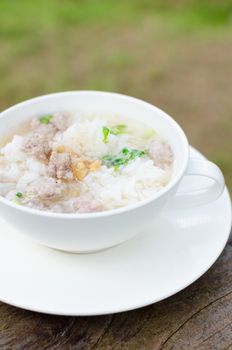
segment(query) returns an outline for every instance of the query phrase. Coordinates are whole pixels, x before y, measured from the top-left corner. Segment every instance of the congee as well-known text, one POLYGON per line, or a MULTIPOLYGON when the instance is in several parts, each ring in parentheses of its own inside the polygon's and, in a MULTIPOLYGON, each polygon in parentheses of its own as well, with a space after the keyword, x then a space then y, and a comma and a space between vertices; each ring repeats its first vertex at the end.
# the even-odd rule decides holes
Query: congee
POLYGON ((120 116, 89 114, 80 111, 72 112, 61 112, 52 114, 37 116, 29 120, 27 124, 5 142, 0 149, 0 195, 17 204, 45 211, 64 213, 89 213, 110 210, 123 207, 149 198, 166 185, 170 181, 174 159, 172 149, 166 140, 147 124, 120 116))

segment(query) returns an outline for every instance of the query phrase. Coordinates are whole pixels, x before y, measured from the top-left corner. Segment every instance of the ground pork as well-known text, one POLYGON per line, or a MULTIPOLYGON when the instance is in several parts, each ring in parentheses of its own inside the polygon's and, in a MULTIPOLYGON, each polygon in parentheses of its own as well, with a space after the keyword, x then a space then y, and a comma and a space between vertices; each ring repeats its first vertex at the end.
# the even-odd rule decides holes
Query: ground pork
POLYGON ((22 146, 22 151, 29 155, 34 156, 38 159, 42 161, 43 161, 47 160, 51 151, 48 138, 42 134, 36 132, 31 134, 30 134, 26 137, 22 146))
POLYGON ((52 123, 44 124, 40 122, 39 118, 33 118, 30 125, 30 129, 32 133, 40 134, 42 136, 47 138, 51 138, 55 135, 56 131, 56 129, 54 125, 52 123))
POLYGON ((32 119, 30 126, 32 132, 36 131, 51 138, 52 138, 56 132, 61 131, 63 131, 67 129, 69 125, 69 121, 68 116, 70 115, 66 112, 58 112, 53 114, 51 119, 50 120, 47 124, 41 123, 40 118, 37 117, 32 119))
POLYGON ((30 127, 31 132, 25 139, 22 148, 23 151, 27 154, 35 156, 39 160, 43 161, 47 160, 51 150, 49 143, 57 132, 65 130, 68 126, 68 114, 64 112, 55 113, 51 120, 47 124, 41 123, 40 118, 33 118, 31 122, 30 127))
POLYGON ((51 121, 51 124, 55 127, 57 131, 64 131, 68 128, 69 124, 69 113, 67 112, 55 112, 51 121))
POLYGON ((64 184, 58 182, 54 179, 49 177, 50 178, 42 178, 39 180, 33 182, 29 185, 25 195, 32 199, 37 198, 42 201, 50 200, 53 199, 55 200, 60 198, 63 193, 65 188, 64 184))
POLYGON ((103 208, 97 201, 93 200, 77 198, 72 201, 59 202, 54 205, 53 205, 51 210, 54 212, 61 213, 85 213, 98 212, 103 210, 103 208))
POLYGON ((71 155, 68 153, 59 153, 54 151, 51 155, 48 166, 48 175, 54 178, 68 180, 73 180, 74 178, 73 174, 71 170, 72 162, 71 155))
POLYGON ((149 149, 149 154, 150 156, 153 160, 155 165, 163 169, 165 169, 171 165, 173 161, 173 153, 170 146, 166 143, 162 143, 162 142, 156 139, 154 139, 151 143, 149 149))
POLYGON ((86 213, 97 212, 104 210, 103 209, 101 204, 95 200, 91 199, 77 198, 73 203, 72 207, 73 207, 74 212, 82 213, 86 213))

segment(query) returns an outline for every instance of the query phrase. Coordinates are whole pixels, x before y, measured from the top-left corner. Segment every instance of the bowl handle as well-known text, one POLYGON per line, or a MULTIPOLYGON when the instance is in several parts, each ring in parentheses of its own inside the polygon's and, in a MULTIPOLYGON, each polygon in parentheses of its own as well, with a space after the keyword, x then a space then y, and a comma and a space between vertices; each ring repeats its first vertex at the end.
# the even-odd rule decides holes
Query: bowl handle
POLYGON ((190 158, 185 175, 186 176, 195 176, 199 177, 198 188, 196 186, 188 188, 183 188, 180 182, 180 187, 177 192, 174 198, 175 205, 182 208, 199 206, 213 201, 220 197, 223 192, 225 187, 225 183, 223 175, 221 171, 217 165, 205 159, 194 158, 190 158), (201 184, 201 177, 210 179, 207 184, 202 189, 201 184))

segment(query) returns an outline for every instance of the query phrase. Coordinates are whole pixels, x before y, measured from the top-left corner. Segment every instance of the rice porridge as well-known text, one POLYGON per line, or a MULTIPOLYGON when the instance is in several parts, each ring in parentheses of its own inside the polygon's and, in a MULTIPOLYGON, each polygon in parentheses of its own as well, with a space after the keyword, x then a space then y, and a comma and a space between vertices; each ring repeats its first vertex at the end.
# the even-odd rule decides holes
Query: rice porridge
POLYGON ((166 140, 147 124, 124 117, 87 114, 78 111, 76 112, 58 112, 51 115, 44 115, 31 118, 25 128, 13 136, 8 143, 3 145, 0 149, 0 195, 17 204, 45 211, 65 213, 86 213, 110 210, 126 206, 148 198, 168 184, 171 177, 174 157, 171 147, 166 140))

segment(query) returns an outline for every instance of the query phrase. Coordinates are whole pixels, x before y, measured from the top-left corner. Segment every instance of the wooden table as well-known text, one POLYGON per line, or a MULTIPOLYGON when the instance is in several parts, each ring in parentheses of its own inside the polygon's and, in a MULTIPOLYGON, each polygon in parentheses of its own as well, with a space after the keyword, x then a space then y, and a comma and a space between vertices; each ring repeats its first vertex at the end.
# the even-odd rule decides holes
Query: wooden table
POLYGON ((230 242, 225 249, 218 261, 207 273, 196 282, 185 290, 166 300, 138 310, 119 314, 97 317, 62 317, 40 314, 22 310, 5 304, 0 304, 0 349, 23 349, 27 350, 44 349, 68 349, 72 350, 79 349, 89 350, 106 349, 134 350, 139 349, 143 350, 158 349, 181 349, 188 350, 195 349, 199 350, 206 349, 232 349, 232 245, 230 242))

